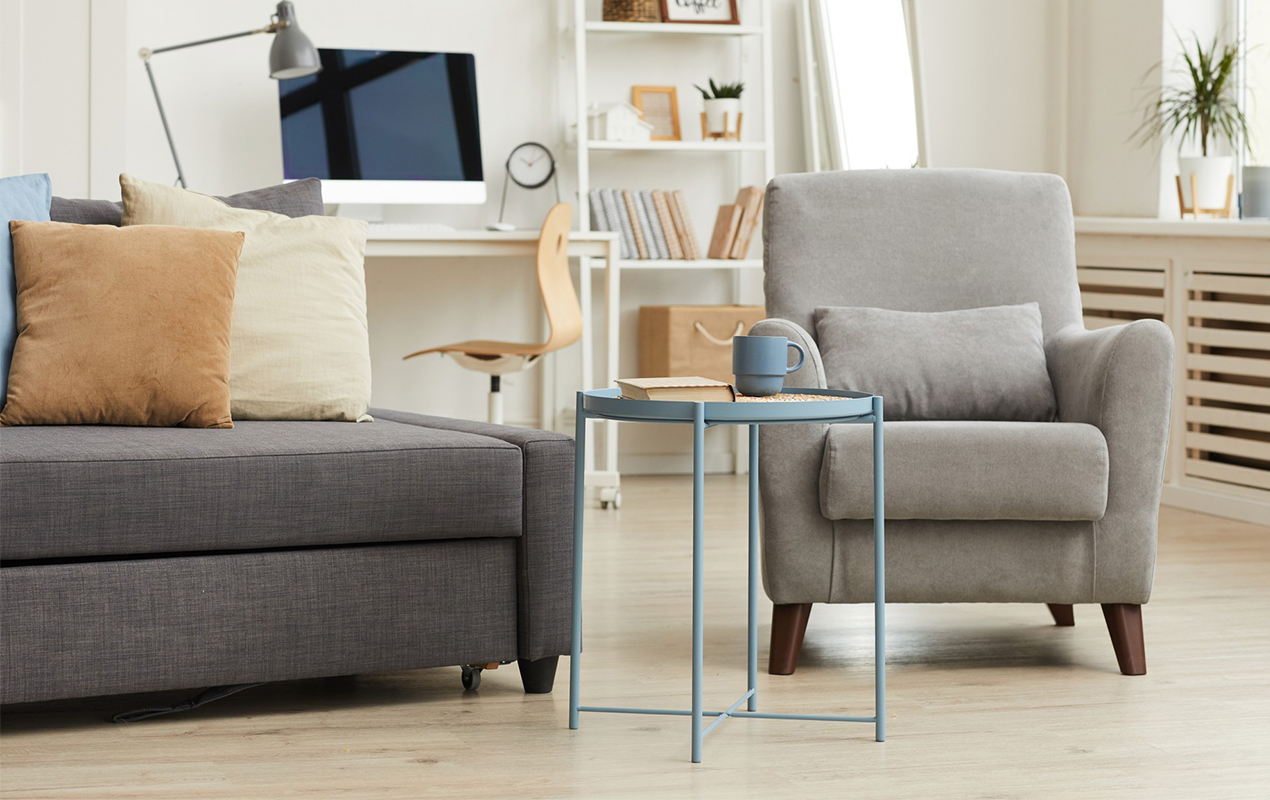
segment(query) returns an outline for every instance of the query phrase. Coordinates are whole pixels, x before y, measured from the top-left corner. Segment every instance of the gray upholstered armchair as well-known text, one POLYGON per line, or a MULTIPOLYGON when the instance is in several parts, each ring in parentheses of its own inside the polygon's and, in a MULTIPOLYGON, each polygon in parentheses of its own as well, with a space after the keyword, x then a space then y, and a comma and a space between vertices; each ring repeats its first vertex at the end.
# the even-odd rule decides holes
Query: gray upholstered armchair
MULTIPOLYGON (((817 346, 816 308, 866 307, 908 311, 943 311, 1038 302, 1043 350, 1058 413, 1050 422, 907 420, 886 408, 887 601, 1047 603, 1058 625, 1072 625, 1072 603, 1101 603, 1121 670, 1126 675, 1146 672, 1140 607, 1151 597, 1158 515, 1171 400, 1173 348, 1168 327, 1150 320, 1085 331, 1075 267, 1072 211, 1066 185, 1056 176, 971 170, 933 169, 795 174, 778 177, 769 185, 764 222, 767 313, 752 334, 786 336, 807 348, 807 366, 788 377, 786 385, 860 389, 827 369, 817 346)), ((870 445, 868 426, 774 426, 764 430, 760 453, 764 583, 774 606, 769 672, 789 675, 796 666, 811 604, 873 601, 870 445)))

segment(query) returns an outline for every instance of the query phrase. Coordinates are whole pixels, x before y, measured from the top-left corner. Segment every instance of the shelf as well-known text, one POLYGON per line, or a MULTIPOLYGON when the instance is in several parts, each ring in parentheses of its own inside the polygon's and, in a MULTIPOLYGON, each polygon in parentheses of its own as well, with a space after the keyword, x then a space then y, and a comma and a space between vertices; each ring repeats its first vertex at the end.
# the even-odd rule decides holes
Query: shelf
MULTIPOLYGON (((674 259, 618 259, 619 267, 623 270, 638 269, 694 269, 698 270, 721 269, 760 269, 764 266, 762 259, 704 259, 696 260, 674 259)), ((592 258, 591 263, 594 268, 600 268, 604 263, 604 258, 592 258)))
POLYGON ((641 151, 730 152, 751 151, 762 152, 767 148, 764 142, 732 141, 657 141, 641 142, 590 140, 586 142, 587 148, 593 150, 628 151, 641 151))
POLYGON ((648 23, 588 21, 585 25, 585 31, 599 33, 632 33, 666 35, 706 35, 739 36, 760 35, 764 32, 762 26, 748 25, 693 23, 648 23))

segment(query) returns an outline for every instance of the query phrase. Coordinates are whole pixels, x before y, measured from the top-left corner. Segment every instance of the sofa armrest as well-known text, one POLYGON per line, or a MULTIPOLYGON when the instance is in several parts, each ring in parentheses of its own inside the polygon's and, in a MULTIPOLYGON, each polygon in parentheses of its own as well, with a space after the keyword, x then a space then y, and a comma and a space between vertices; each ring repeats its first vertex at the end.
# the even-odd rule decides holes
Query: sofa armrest
POLYGON ((1057 396, 1059 421, 1097 425, 1106 439, 1109 459, 1107 513, 1096 525, 1095 599, 1102 603, 1143 603, 1149 598, 1154 566, 1158 512, 1170 425, 1174 368, 1174 348, 1171 330, 1158 320, 1139 320, 1127 324, 1089 331, 1069 326, 1046 341, 1047 362, 1057 396))
MULTIPOLYGON (((833 523, 820 513, 819 480, 828 427, 822 424, 767 425, 761 429, 759 457, 764 588, 774 603, 781 604, 829 601, 831 592, 834 538, 833 523)), ((827 379, 816 342, 800 325, 784 319, 764 319, 750 329, 750 335, 784 336, 806 349, 806 361, 801 369, 787 376, 784 383, 790 388, 827 388, 827 379)))
POLYGON ((495 438, 518 446, 523 452, 523 512, 522 535, 518 542, 518 656, 530 660, 568 653, 571 646, 573 547, 574 438, 559 433, 372 408, 370 413, 374 418, 438 429, 451 430, 495 438))

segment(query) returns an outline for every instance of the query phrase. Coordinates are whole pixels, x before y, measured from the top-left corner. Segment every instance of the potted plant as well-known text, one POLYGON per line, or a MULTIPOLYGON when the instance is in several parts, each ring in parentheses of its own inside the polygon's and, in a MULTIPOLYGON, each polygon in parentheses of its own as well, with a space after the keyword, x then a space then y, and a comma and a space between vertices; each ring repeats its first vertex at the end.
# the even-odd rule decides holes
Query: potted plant
POLYGON ((705 120, 705 136, 714 138, 739 139, 741 105, 740 100, 744 87, 744 82, 718 85, 710 78, 708 90, 694 84, 703 97, 705 120))
POLYGON ((1241 56, 1239 43, 1219 46, 1216 36, 1206 50, 1196 35, 1193 53, 1182 42, 1186 81, 1181 86, 1165 86, 1145 110, 1144 119, 1134 136, 1143 144, 1180 134, 1179 146, 1198 141, 1200 152, 1199 156, 1179 156, 1178 162, 1184 203, 1193 208, 1215 209, 1225 206, 1228 180, 1233 168, 1233 156, 1210 154, 1210 147, 1223 138, 1234 147, 1248 136, 1246 119, 1237 103, 1233 78, 1241 56), (1191 175, 1196 177, 1197 198, 1191 197, 1191 175))

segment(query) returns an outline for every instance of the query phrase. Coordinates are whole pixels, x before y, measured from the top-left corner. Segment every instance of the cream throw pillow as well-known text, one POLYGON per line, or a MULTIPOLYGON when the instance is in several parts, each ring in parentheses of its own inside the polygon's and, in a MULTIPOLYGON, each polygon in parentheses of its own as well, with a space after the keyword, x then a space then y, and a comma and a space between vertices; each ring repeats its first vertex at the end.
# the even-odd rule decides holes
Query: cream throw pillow
POLYGON ((245 232, 245 240, 239 262, 232 318, 229 386, 233 419, 368 421, 371 382, 364 271, 366 222, 321 216, 291 218, 271 212, 233 208, 213 197, 120 175, 125 225, 155 224, 245 232))

